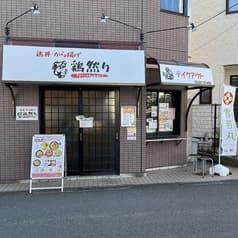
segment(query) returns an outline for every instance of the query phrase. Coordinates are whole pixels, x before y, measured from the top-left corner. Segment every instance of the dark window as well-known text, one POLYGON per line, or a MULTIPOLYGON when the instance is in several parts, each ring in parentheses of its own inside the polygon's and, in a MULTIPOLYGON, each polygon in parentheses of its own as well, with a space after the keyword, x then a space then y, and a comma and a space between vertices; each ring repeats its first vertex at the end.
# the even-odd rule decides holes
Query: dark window
POLYGON ((234 75, 230 76, 230 84, 233 86, 238 87, 238 75, 234 75))
POLYGON ((228 14, 231 13, 238 13, 238 0, 227 0, 226 3, 226 11, 228 14))
POLYGON ((180 91, 167 91, 151 90, 147 90, 146 111, 146 128, 147 138, 149 139, 151 138, 168 137, 180 134, 180 107, 181 95, 180 91))
POLYGON ((208 89, 204 91, 200 94, 200 104, 211 104, 212 102, 212 89, 208 89))
POLYGON ((161 10, 163 10, 167 11, 181 14, 185 14, 185 8, 186 10, 185 6, 187 1, 185 0, 161 0, 161 4, 160 6, 161 10))
MULTIPOLYGON (((236 87, 235 99, 234 104, 234 110, 235 120, 238 127, 238 91, 236 87)), ((238 87, 238 75, 233 75, 231 76, 230 77, 230 82, 231 86, 233 86, 238 87)))

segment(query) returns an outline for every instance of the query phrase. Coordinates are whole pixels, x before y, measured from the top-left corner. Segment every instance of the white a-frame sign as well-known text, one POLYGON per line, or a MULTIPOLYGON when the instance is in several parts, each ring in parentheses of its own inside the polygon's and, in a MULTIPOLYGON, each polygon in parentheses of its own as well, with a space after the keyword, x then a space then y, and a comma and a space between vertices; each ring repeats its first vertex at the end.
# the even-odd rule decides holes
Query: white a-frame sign
POLYGON ((33 190, 48 189, 59 189, 63 192, 64 177, 65 155, 65 135, 61 134, 50 135, 40 134, 38 135, 34 135, 32 139, 32 148, 30 178, 30 194, 33 190), (44 187, 43 186, 37 187, 33 187, 33 180, 51 180, 49 179, 60 180, 62 185, 51 187, 44 187))

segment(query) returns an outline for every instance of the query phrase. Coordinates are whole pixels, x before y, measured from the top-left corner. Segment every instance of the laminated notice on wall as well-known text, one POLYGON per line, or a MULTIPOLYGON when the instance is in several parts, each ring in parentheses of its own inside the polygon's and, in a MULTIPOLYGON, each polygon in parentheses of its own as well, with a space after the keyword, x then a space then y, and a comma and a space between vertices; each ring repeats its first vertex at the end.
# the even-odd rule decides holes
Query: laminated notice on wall
POLYGON ((127 130, 127 140, 136 140, 136 127, 128 127, 127 130))
POLYGON ((38 107, 36 106, 16 106, 16 120, 38 120, 38 107))
POLYGON ((121 126, 124 127, 135 127, 136 125, 136 106, 122 106, 121 109, 121 126))

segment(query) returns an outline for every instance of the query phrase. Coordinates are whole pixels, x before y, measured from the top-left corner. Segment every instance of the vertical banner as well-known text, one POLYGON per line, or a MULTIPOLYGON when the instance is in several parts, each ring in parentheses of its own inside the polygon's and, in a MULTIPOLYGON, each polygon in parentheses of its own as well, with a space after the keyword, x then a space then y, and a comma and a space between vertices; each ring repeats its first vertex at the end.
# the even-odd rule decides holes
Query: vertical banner
POLYGON ((224 92, 222 101, 221 112, 221 146, 222 152, 221 150, 221 155, 236 155, 237 145, 237 128, 234 115, 234 108, 235 94, 236 88, 231 86, 225 85, 224 86, 224 92))

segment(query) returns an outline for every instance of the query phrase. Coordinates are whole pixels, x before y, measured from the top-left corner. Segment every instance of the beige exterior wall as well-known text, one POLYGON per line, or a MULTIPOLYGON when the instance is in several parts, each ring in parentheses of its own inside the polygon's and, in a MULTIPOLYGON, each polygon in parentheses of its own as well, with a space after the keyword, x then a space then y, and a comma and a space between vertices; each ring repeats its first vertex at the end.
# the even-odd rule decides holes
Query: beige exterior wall
MULTIPOLYGON (((197 25, 223 11, 221 14, 198 27, 197 27, 196 31, 190 33, 189 39, 189 61, 206 63, 212 70, 214 82, 215 86, 212 93, 212 104, 220 104, 223 92, 223 83, 230 84, 230 75, 238 75, 238 46, 237 41, 238 37, 237 22, 238 13, 230 14, 226 14, 226 0, 206 0, 200 1, 196 0, 192 0, 192 4, 191 17, 190 21, 197 25)), ((195 101, 191 111, 188 135, 191 139, 192 136, 201 137, 208 131, 211 135, 213 132, 213 124, 209 123, 200 123, 205 121, 207 122, 213 120, 210 112, 213 111, 213 107, 206 105, 195 105, 199 103, 199 96, 195 101)), ((189 101, 196 92, 189 92, 189 101)), ((191 147, 191 140, 189 145, 188 143, 188 151, 191 147)), ((218 126, 219 128, 219 121, 218 126)))
MULTIPOLYGON (((191 48, 190 55, 190 60, 193 62, 203 62, 208 64, 212 69, 215 86, 213 93, 212 103, 221 103, 222 87, 223 83, 229 84, 229 76, 232 74, 238 74, 238 48, 237 40, 238 36, 237 25, 237 19, 238 13, 232 14, 226 14, 225 12, 199 27, 198 27, 196 31, 192 32, 190 37, 191 41, 190 44, 191 48), (226 65, 237 65, 231 69, 226 69, 226 65)), ((202 1, 192 0, 192 11, 191 22, 193 22, 197 25, 207 19, 226 9, 226 0, 204 0, 202 1)))

